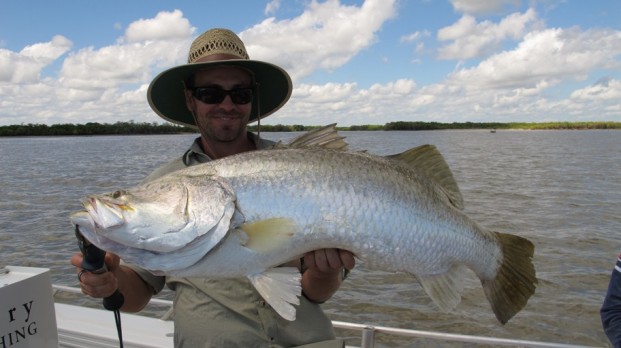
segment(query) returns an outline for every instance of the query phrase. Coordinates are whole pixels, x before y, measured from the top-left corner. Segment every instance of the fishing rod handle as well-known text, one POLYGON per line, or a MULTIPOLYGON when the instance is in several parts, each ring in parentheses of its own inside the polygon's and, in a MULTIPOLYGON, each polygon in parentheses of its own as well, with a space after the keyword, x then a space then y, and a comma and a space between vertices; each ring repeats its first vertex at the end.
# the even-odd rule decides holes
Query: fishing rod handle
MULTIPOLYGON (((90 242, 81 234, 77 225, 75 227, 75 233, 78 240, 78 245, 83 255, 83 259, 81 268, 86 271, 97 274, 107 273, 108 269, 105 263, 105 256, 106 252, 100 249, 90 242)), ((116 289, 113 294, 103 299, 103 305, 105 309, 113 311, 121 308, 124 303, 124 296, 116 289)))

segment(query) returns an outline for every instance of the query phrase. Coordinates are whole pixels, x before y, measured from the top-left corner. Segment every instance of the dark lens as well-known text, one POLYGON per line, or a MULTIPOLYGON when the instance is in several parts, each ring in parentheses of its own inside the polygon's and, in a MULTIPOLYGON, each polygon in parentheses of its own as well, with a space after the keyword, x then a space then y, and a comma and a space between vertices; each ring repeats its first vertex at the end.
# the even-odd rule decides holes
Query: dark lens
POLYGON ((232 102, 236 104, 246 104, 251 102, 253 98, 253 92, 252 88, 240 88, 227 91, 217 87, 195 87, 193 90, 193 96, 204 103, 209 104, 218 104, 222 102, 228 94, 230 95, 232 102))
POLYGON ((251 102, 253 97, 253 92, 251 88, 238 88, 240 89, 235 89, 228 92, 228 93, 231 97, 231 100, 236 104, 246 104, 251 102))
POLYGON ((195 98, 207 104, 217 104, 223 101, 227 93, 227 92, 219 88, 209 87, 196 87, 193 94, 195 98))

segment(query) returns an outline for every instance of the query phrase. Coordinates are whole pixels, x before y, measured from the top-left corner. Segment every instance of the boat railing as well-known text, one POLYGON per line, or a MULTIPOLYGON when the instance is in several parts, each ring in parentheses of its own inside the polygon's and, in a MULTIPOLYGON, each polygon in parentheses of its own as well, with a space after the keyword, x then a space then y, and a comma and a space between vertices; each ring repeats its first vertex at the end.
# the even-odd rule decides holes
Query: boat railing
MULTIPOLYGON (((332 321, 334 328, 344 330, 360 332, 360 348, 375 348, 376 334, 385 334, 403 337, 422 339, 426 339, 449 342, 456 342, 497 346, 523 347, 534 348, 584 348, 588 346, 523 340, 469 335, 456 334, 389 327, 362 324, 340 321, 332 321)), ((160 299, 151 299, 150 305, 166 306, 168 309, 165 314, 158 318, 162 320, 169 320, 173 312, 172 301, 160 299)), ((54 293, 63 292, 82 294, 81 289, 78 288, 53 284, 54 293)))

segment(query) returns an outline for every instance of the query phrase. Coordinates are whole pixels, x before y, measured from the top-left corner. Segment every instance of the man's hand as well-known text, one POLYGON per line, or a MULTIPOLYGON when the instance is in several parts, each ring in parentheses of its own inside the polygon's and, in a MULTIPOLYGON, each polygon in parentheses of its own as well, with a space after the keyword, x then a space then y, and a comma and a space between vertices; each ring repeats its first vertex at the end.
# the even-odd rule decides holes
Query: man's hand
POLYGON ((349 251, 338 249, 321 249, 304 254, 303 263, 302 290, 305 296, 310 300, 316 302, 324 302, 330 298, 338 290, 343 279, 343 269, 352 270, 355 265, 355 259, 353 254, 349 251))
POLYGON ((308 253, 304 255, 304 264, 305 268, 310 269, 329 274, 339 272, 344 268, 351 271, 355 266, 355 259, 353 254, 348 251, 340 249, 320 249, 308 253))
POLYGON ((80 284, 83 293, 92 297, 99 298, 109 297, 118 289, 120 293, 124 295, 124 303, 120 310, 128 312, 135 312, 139 311, 147 305, 154 292, 153 288, 145 282, 130 267, 120 265, 120 257, 112 253, 106 253, 104 261, 109 271, 99 274, 88 272, 83 272, 81 267, 83 259, 82 254, 78 252, 71 257, 70 262, 75 267, 79 276, 80 284))
POLYGON ((84 294, 97 298, 104 298, 113 294, 118 288, 118 281, 115 272, 120 268, 120 259, 117 255, 110 253, 106 253, 105 258, 105 262, 108 272, 99 273, 99 274, 85 271, 83 272, 81 267, 83 260, 83 255, 78 252, 71 257, 70 263, 76 267, 76 271, 79 276, 80 286, 84 294))

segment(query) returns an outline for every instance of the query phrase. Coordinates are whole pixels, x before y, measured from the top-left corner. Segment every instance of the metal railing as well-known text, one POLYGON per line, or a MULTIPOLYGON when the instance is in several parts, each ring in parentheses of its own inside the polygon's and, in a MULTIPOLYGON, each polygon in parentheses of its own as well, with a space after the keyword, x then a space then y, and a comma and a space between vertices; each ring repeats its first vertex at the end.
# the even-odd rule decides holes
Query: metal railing
MULTIPOLYGON (((374 348, 376 341, 376 333, 405 337, 435 340, 449 342, 457 342, 487 345, 536 348, 584 348, 589 346, 544 342, 479 336, 455 334, 388 327, 362 324, 339 321, 332 321, 334 328, 345 330, 353 330, 361 333, 361 341, 360 348, 374 348)), ((172 301, 159 299, 151 299, 150 304, 165 306, 169 308, 167 312, 158 319, 168 320, 172 314, 172 301)), ((81 294, 81 290, 77 288, 59 285, 52 285, 55 293, 59 291, 81 294)))

